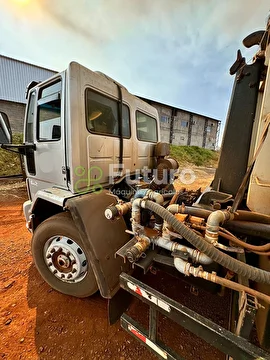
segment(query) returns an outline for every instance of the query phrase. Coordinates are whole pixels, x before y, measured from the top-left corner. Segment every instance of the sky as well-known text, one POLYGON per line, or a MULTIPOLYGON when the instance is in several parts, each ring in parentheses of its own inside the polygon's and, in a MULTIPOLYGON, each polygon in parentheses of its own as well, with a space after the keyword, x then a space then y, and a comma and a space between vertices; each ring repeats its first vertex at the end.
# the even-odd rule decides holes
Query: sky
POLYGON ((58 71, 64 70, 70 61, 76 61, 93 70, 102 71, 122 84, 132 93, 188 110, 225 121, 233 81, 233 77, 229 75, 229 69, 236 58, 236 52, 239 47, 248 62, 257 48, 245 49, 241 40, 255 30, 264 30, 270 7, 269 0, 92 0, 0 0, 1 19, 0 24, 0 54, 58 71))

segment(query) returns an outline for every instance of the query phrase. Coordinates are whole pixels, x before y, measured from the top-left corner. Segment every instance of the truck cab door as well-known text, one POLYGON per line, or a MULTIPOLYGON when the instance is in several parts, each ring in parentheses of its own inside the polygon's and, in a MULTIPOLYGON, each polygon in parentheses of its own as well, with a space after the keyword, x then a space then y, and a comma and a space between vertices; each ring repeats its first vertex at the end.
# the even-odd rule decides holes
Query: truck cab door
POLYGON ((65 123, 64 121, 63 78, 58 76, 52 79, 41 86, 34 89, 29 93, 25 125, 25 131, 24 140, 25 144, 34 144, 34 149, 27 150, 25 158, 25 167, 29 191, 32 199, 38 190, 54 186, 60 187, 66 189, 67 185, 65 158, 65 133, 64 129, 65 123))

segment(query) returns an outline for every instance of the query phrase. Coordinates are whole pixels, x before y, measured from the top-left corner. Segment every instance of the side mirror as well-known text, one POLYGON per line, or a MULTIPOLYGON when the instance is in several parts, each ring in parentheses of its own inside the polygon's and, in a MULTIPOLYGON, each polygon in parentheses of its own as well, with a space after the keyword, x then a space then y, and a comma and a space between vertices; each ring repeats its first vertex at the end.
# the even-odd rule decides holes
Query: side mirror
POLYGON ((6 114, 2 112, 0 112, 0 144, 11 144, 12 142, 12 133, 10 125, 9 120, 6 114))

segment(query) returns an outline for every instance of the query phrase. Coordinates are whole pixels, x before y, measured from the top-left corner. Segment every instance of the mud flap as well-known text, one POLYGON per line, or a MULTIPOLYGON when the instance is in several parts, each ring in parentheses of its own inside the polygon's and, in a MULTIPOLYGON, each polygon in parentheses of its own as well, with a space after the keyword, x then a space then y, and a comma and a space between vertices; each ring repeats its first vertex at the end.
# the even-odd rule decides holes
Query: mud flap
POLYGON ((125 311, 127 310, 131 303, 132 299, 132 295, 121 288, 120 288, 118 292, 113 296, 113 298, 108 300, 108 314, 109 324, 112 325, 117 322, 125 311))
POLYGON ((122 271, 129 272, 131 267, 127 262, 125 265, 120 257, 115 258, 116 251, 131 239, 126 232, 126 224, 122 218, 115 221, 110 221, 105 218, 104 214, 105 208, 115 202, 114 198, 108 195, 108 191, 105 190, 99 193, 85 194, 81 196, 68 199, 66 203, 66 207, 70 212, 77 227, 88 258, 90 259, 101 295, 106 298, 112 298, 120 288, 119 283, 119 276, 122 271))

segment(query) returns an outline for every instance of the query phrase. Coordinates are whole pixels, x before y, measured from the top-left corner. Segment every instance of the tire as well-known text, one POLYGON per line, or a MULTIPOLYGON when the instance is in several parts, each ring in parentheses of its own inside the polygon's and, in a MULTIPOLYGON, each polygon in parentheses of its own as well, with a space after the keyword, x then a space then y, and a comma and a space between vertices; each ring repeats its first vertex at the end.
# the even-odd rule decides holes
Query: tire
POLYGON ((43 279, 54 289, 64 294, 70 295, 81 298, 93 295, 98 289, 97 283, 92 268, 90 261, 87 257, 85 250, 83 248, 79 233, 73 220, 69 212, 65 212, 53 216, 41 223, 34 232, 32 240, 32 253, 35 265, 43 279))

